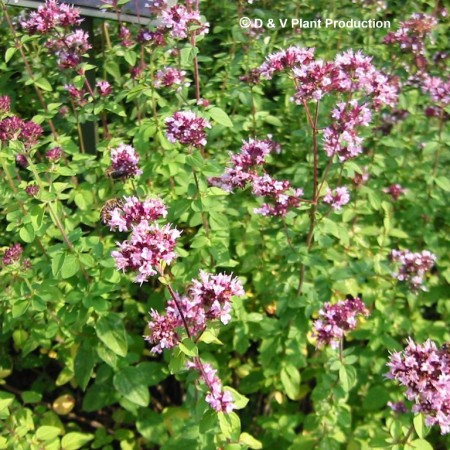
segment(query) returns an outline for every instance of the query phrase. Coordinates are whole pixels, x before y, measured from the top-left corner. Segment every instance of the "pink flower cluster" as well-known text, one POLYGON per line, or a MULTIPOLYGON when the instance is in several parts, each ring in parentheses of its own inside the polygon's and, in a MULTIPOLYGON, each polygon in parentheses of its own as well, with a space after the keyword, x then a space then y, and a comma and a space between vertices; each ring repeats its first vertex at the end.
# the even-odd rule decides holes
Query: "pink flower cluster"
POLYGON ((43 132, 41 126, 31 121, 25 121, 16 116, 12 116, 0 120, 0 141, 6 142, 17 139, 23 142, 26 148, 28 148, 35 145, 43 132))
POLYGON ((124 197, 125 202, 114 202, 113 205, 107 208, 104 218, 104 223, 109 225, 111 231, 115 229, 122 232, 131 231, 133 226, 137 225, 142 221, 152 222, 162 218, 166 217, 167 213, 166 205, 158 198, 141 201, 133 195, 132 197, 124 197))
POLYGON ((425 38, 429 35, 432 30, 438 23, 435 17, 429 15, 424 13, 414 13, 408 20, 400 23, 400 27, 397 31, 388 33, 384 39, 384 43, 390 45, 395 44, 399 44, 401 49, 412 53, 416 55, 423 55, 425 48, 425 38))
POLYGON ((122 179, 129 178, 141 175, 144 172, 138 167, 139 161, 139 157, 136 151, 132 146, 124 144, 120 144, 118 147, 111 150, 111 158, 112 164, 110 170, 111 176, 114 178, 120 178, 122 179))
POLYGON ((338 187, 332 191, 331 189, 327 188, 326 194, 323 199, 323 202, 330 205, 334 211, 338 211, 339 210, 350 201, 350 196, 347 187, 343 186, 344 187, 338 187))
POLYGON ((59 147, 54 147, 47 151, 45 157, 46 155, 47 160, 53 163, 58 161, 62 156, 63 154, 63 150, 59 147))
MULTIPOLYGON (((341 161, 345 161, 356 156, 362 152, 362 145, 363 139, 358 135, 357 128, 363 126, 368 126, 371 120, 371 109, 378 110, 384 106, 392 107, 397 103, 399 86, 380 71, 376 69, 372 62, 372 58, 364 55, 361 51, 348 50, 337 55, 333 61, 323 61, 315 58, 313 48, 291 47, 271 55, 257 70, 260 78, 271 79, 275 73, 290 70, 297 90, 292 100, 298 104, 304 104, 312 100, 319 101, 326 95, 330 93, 340 94, 347 93, 353 96, 358 93, 364 97, 364 103, 360 103, 354 98, 345 102, 338 103, 331 116, 333 120, 331 125, 325 128, 323 135, 325 151, 329 157, 337 155, 341 161)), ((246 81, 254 81, 255 75, 246 77, 246 81)))
POLYGON ((181 233, 169 224, 162 227, 152 222, 166 215, 167 211, 163 203, 158 199, 141 202, 135 197, 125 198, 125 204, 115 201, 111 204, 105 205, 102 214, 103 222, 109 225, 111 229, 117 228, 121 231, 131 231, 129 239, 117 244, 119 249, 111 253, 115 261, 118 270, 138 272, 135 281, 141 284, 147 280, 161 271, 161 263, 171 264, 177 256, 174 251, 177 239, 181 233))
POLYGON ((335 304, 325 303, 324 307, 319 311, 319 319, 314 322, 314 328, 313 333, 317 340, 318 346, 321 347, 325 345, 329 345, 333 348, 337 348, 347 332, 356 328, 358 315, 368 316, 369 312, 359 297, 354 298, 350 296, 345 300, 339 301, 335 304))
POLYGON ((426 93, 428 93, 433 101, 439 104, 444 107, 450 104, 450 79, 444 80, 439 77, 432 77, 428 75, 425 75, 422 84, 422 90, 426 93))
POLYGON ((6 95, 2 96, 0 96, 0 117, 6 115, 10 112, 10 102, 11 104, 10 98, 6 95))
POLYGON ((204 147, 207 143, 206 139, 205 128, 211 128, 211 124, 206 119, 199 117, 192 111, 179 111, 174 113, 172 117, 167 118, 165 122, 167 126, 166 135, 170 142, 174 143, 178 142, 184 145, 191 145, 197 147, 204 147))
POLYGON ((232 166, 226 168, 225 173, 220 177, 214 177, 209 179, 210 184, 221 188, 229 192, 236 188, 243 189, 248 185, 252 185, 252 192, 257 196, 265 197, 271 201, 271 203, 265 203, 259 208, 255 208, 255 213, 268 216, 285 216, 290 208, 298 206, 304 190, 292 188, 288 180, 279 181, 266 174, 258 175, 257 166, 263 166, 266 161, 266 158, 270 153, 280 153, 280 145, 272 140, 269 135, 269 139, 261 140, 255 140, 251 138, 243 143, 240 154, 232 154, 230 162, 232 166))
POLYGON ((21 20, 21 26, 27 33, 32 35, 37 34, 43 35, 48 34, 52 36, 44 45, 58 57, 59 67, 63 69, 71 68, 75 68, 82 62, 82 55, 86 53, 91 47, 88 41, 88 34, 81 29, 77 29, 71 32, 67 29, 80 24, 82 20, 79 16, 78 10, 64 3, 58 4, 56 0, 47 0, 45 4, 40 6, 37 11, 31 12, 26 20, 21 20))
POLYGON ((198 35, 203 35, 208 33, 209 29, 209 23, 202 23, 200 15, 198 11, 188 10, 184 5, 177 4, 168 9, 162 10, 161 13, 161 25, 169 31, 170 36, 174 38, 183 39, 187 37, 191 31, 198 35))
POLYGON ((17 244, 14 244, 6 250, 2 259, 4 265, 11 265, 19 261, 23 252, 23 248, 19 243, 15 243, 17 244))
POLYGON ((86 53, 91 47, 88 41, 89 35, 80 29, 78 29, 73 32, 62 36, 58 34, 56 38, 48 40, 45 45, 46 47, 54 52, 58 58, 59 67, 63 69, 74 68, 78 66, 82 61, 82 55, 86 53))
POLYGON ((55 30, 59 27, 65 28, 81 24, 82 20, 77 9, 64 3, 60 4, 55 0, 47 0, 44 5, 39 6, 37 10, 30 13, 27 19, 20 22, 23 29, 31 35, 38 34, 44 34, 55 30))
POLYGON ((178 69, 170 67, 166 67, 165 69, 159 70, 155 76, 154 86, 157 88, 164 87, 169 87, 176 86, 179 90, 184 86, 189 86, 190 83, 185 82, 185 78, 186 72, 178 69))
POLYGON ((389 188, 385 188, 384 187, 383 192, 390 195, 394 201, 398 200, 402 194, 403 195, 404 194, 408 191, 399 184, 393 184, 388 187, 389 188))
POLYGON ((390 257, 393 262, 400 264, 398 272, 393 273, 393 276, 400 281, 407 281, 413 293, 417 293, 420 290, 426 291, 426 287, 423 284, 425 275, 434 265, 437 259, 435 255, 426 249, 420 253, 416 252, 411 252, 408 250, 391 250, 390 257))
POLYGON ((198 358, 195 361, 186 363, 187 368, 199 371, 201 380, 205 383, 209 391, 205 398, 206 401, 215 411, 229 413, 235 409, 234 401, 230 392, 223 390, 221 381, 217 375, 217 370, 213 369, 210 364, 201 362, 198 358))
POLYGON ((409 337, 407 347, 401 352, 393 353, 387 365, 390 369, 387 378, 395 380, 407 388, 406 395, 407 399, 414 402, 413 411, 424 413, 426 426, 439 425, 442 434, 450 433, 450 354, 447 348, 437 348, 436 344, 429 339, 422 344, 417 344, 409 337))
POLYGON ((340 161, 345 161, 356 156, 362 152, 362 143, 363 139, 357 135, 356 127, 361 126, 368 126, 371 120, 371 114, 369 109, 364 105, 359 105, 355 99, 347 103, 339 103, 336 108, 332 111, 332 116, 334 120, 331 126, 327 127, 324 131, 323 135, 324 145, 324 149, 329 157, 338 155, 340 161))
POLYGON ((198 338, 205 329, 209 320, 219 320, 226 325, 231 319, 231 297, 236 296, 244 296, 244 291, 242 285, 238 279, 226 274, 213 275, 200 270, 199 280, 192 280, 192 285, 189 289, 187 296, 179 297, 177 294, 177 304, 173 299, 168 301, 165 316, 153 310, 150 312, 152 319, 149 323, 150 334, 145 339, 154 345, 150 351, 161 354, 164 348, 171 349, 180 342, 180 335, 178 331, 186 324, 191 338, 198 338))
POLYGON ((96 83, 96 87, 98 88, 99 95, 104 97, 110 95, 112 92, 112 87, 108 81, 102 80, 103 81, 99 81, 96 83))

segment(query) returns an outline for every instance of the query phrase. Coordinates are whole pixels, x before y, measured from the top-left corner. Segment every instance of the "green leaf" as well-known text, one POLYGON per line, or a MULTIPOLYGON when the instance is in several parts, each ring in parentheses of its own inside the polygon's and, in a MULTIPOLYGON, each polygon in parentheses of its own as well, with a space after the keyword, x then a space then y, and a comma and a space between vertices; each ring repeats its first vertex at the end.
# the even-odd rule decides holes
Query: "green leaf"
POLYGON ((118 314, 110 313, 110 314, 99 319, 95 328, 96 333, 100 340, 111 350, 119 356, 125 357, 128 349, 126 333, 122 320, 118 314))
POLYGON ((138 367, 126 367, 118 372, 114 377, 113 382, 114 386, 120 394, 121 394, 130 401, 140 406, 147 407, 150 401, 150 397, 149 392, 144 374, 138 367))
POLYGON ((56 253, 52 258, 52 273, 54 277, 58 276, 64 264, 65 257, 65 253, 56 253))
POLYGON ((38 78, 40 79, 36 79, 34 82, 37 86, 46 91, 47 91, 51 92, 53 89, 51 85, 47 79, 45 78, 38 78))
POLYGON ((292 400, 297 400, 300 395, 300 380, 301 382, 300 374, 297 368, 293 366, 287 366, 282 368, 280 376, 282 384, 287 396, 292 400))
POLYGON ((67 255, 64 260, 64 262, 61 269, 61 275, 63 279, 67 279, 73 276, 78 272, 79 272, 80 268, 79 262, 77 256, 70 254, 72 255, 67 255))
POLYGON ((230 392, 233 398, 236 409, 243 409, 248 404, 249 400, 247 397, 241 394, 233 388, 227 386, 223 388, 225 392, 226 391, 230 392))
POLYGON ((90 343, 85 344, 87 345, 82 345, 78 350, 75 359, 74 364, 75 378, 82 390, 84 391, 86 388, 92 375, 93 370, 95 365, 95 356, 96 354, 94 349, 90 343))
POLYGON ((239 440, 240 443, 245 445, 252 449, 258 450, 263 448, 262 443, 249 434, 245 432, 241 434, 239 440))
POLYGON ((414 417, 413 422, 415 430, 420 439, 423 439, 425 435, 424 432, 424 419, 422 414, 419 414, 414 417))
POLYGON ((195 344, 191 339, 186 338, 181 342, 179 343, 179 347, 182 352, 187 356, 191 357, 195 357, 198 356, 198 349, 195 344))
POLYGON ((356 372, 353 366, 342 366, 339 370, 339 377, 341 384, 341 385, 345 392, 349 392, 356 382, 356 372))
POLYGON ((82 447, 94 438, 93 434, 82 433, 78 432, 70 432, 65 435, 62 439, 61 444, 61 448, 64 450, 76 450, 82 447))
POLYGON ((415 450, 433 450, 433 446, 427 441, 423 439, 418 439, 408 443, 410 444, 408 446, 408 447, 415 450))
POLYGON ((241 430, 241 425, 239 417, 236 413, 232 412, 227 414, 228 413, 219 412, 218 415, 220 429, 221 431, 227 439, 236 440, 239 438, 241 430))
POLYGON ((213 120, 219 124, 223 125, 226 127, 233 127, 233 124, 227 113, 220 108, 216 107, 214 107, 210 109, 209 108, 208 113, 213 120))
POLYGON ((38 392, 32 391, 24 391, 22 394, 22 398, 24 403, 37 403, 41 401, 42 399, 42 394, 38 392))
POLYGON ((51 426, 40 426, 36 431, 36 438, 43 441, 50 441, 54 439, 59 435, 60 435, 62 431, 59 427, 51 426))
POLYGON ((10 48, 8 48, 5 53, 5 61, 7 64, 16 52, 18 48, 12 47, 10 48))
POLYGON ((35 237, 35 231, 33 226, 30 222, 21 228, 19 234, 20 237, 24 242, 29 243, 33 242, 35 237))

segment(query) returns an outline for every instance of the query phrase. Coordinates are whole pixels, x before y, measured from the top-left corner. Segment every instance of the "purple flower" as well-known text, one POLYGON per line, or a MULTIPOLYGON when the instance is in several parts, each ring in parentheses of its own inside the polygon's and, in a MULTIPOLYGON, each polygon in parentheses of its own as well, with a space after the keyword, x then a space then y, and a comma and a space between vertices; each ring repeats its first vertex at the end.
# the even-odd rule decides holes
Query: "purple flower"
POLYGON ((156 344, 150 349, 154 353, 162 353, 164 349, 170 349, 177 345, 180 341, 179 335, 177 331, 178 328, 182 327, 182 320, 174 314, 161 315, 156 311, 152 309, 150 313, 152 319, 148 324, 150 334, 144 338, 152 344, 156 344))
POLYGON ((431 77, 425 74, 422 84, 422 90, 426 93, 428 93, 433 101, 438 103, 444 106, 450 104, 450 79, 444 80, 439 77, 431 77))
POLYGON ((111 230, 118 229, 118 231, 131 231, 133 226, 137 225, 142 221, 152 222, 166 216, 167 214, 167 209, 163 202, 158 198, 141 201, 136 197, 132 196, 133 197, 124 197, 125 202, 115 201, 111 204, 106 204, 104 209, 103 220, 105 224, 109 225, 111 230))
POLYGON ((328 204, 336 211, 340 210, 342 207, 350 201, 350 196, 347 187, 338 187, 334 190, 327 188, 326 194, 323 199, 323 202, 328 204))
POLYGON ((399 44, 401 49, 412 53, 416 55, 423 55, 425 50, 425 38, 429 35, 432 30, 438 23, 435 17, 422 13, 414 13, 408 20, 400 23, 400 27, 397 31, 388 33, 384 39, 384 43, 390 45, 395 44, 399 44))
POLYGON ((26 122, 16 116, 8 117, 0 121, 0 140, 6 142, 17 139, 23 141, 24 145, 28 148, 37 143, 39 138, 43 132, 43 129, 37 124, 31 121, 26 122))
POLYGON ((202 23, 200 15, 197 11, 188 11, 185 6, 179 4, 161 12, 161 22, 162 26, 169 30, 170 37, 182 39, 187 38, 191 26, 199 27, 193 32, 198 35, 203 35, 208 33, 209 29, 209 23, 202 23))
POLYGON ((59 147, 55 147, 47 151, 46 155, 45 155, 48 160, 49 161, 53 163, 58 161, 61 157, 63 154, 63 150, 59 147))
POLYGON ((407 190, 403 188, 400 184, 394 184, 386 188, 383 189, 383 192, 388 194, 391 195, 391 196, 394 201, 398 200, 399 197, 407 192, 407 190))
POLYGON ((2 116, 8 114, 10 111, 10 102, 11 104, 10 98, 6 95, 2 96, 0 96, 0 116, 2 116))
POLYGON ((29 164, 25 155, 23 154, 17 154, 16 157, 16 165, 19 167, 24 168, 28 167, 29 164))
POLYGON ((193 280, 189 293, 194 303, 200 303, 205 311, 205 317, 211 320, 220 319, 223 324, 227 324, 231 319, 230 313, 231 309, 231 296, 243 296, 245 293, 242 285, 240 281, 230 275, 223 274, 213 275, 200 270, 200 280, 193 280))
POLYGON ((37 195, 39 191, 39 186, 35 184, 30 184, 25 188, 25 192, 31 197, 33 197, 37 195))
POLYGON ((298 65, 309 64, 314 58, 314 48, 303 48, 292 46, 285 50, 269 55, 264 63, 260 66, 259 71, 262 78, 267 80, 271 79, 276 72, 280 72, 298 65))
POLYGON ((205 398, 206 401, 215 411, 220 412, 230 413, 236 408, 230 392, 223 390, 221 381, 217 375, 217 370, 213 369, 211 365, 207 363, 203 363, 198 359, 193 362, 189 362, 186 364, 187 368, 199 371, 201 380, 205 383, 209 391, 205 398))
POLYGON ((126 48, 131 46, 134 45, 134 41, 132 40, 132 36, 130 31, 126 26, 122 25, 121 24, 119 34, 119 38, 121 41, 121 45, 126 48))
POLYGON ((111 158, 112 164, 109 173, 112 178, 118 178, 123 179, 130 178, 141 175, 143 172, 138 166, 139 161, 139 157, 136 151, 132 146, 124 144, 120 144, 117 148, 111 150, 111 158))
POLYGON ((167 0, 148 0, 148 3, 146 3, 146 6, 152 14, 157 15, 161 14, 161 12, 169 8, 169 6, 167 2, 167 0))
POLYGON ((412 411, 424 413, 425 417, 425 422, 428 426, 439 425, 443 434, 450 433, 450 355, 447 348, 438 349, 435 343, 429 339, 422 344, 417 344, 409 337, 407 347, 401 352, 397 352, 390 355, 390 361, 386 364, 390 369, 387 378, 395 380, 407 388, 406 395, 407 399, 415 403, 412 411))
POLYGON ((20 258, 23 252, 23 248, 20 244, 16 243, 17 244, 14 244, 5 251, 4 255, 2 260, 4 265, 11 265, 20 260, 20 258))
POLYGON ((414 253, 407 250, 391 250, 390 257, 393 262, 400 264, 398 272, 393 273, 393 276, 400 281, 407 281, 413 293, 416 293, 420 290, 426 291, 426 288, 423 284, 425 275, 434 265, 436 260, 436 256, 427 250, 425 250, 420 253, 414 253))
POLYGON ((178 142, 185 145, 191 145, 197 147, 201 147, 205 146, 207 142, 206 139, 205 128, 211 128, 210 124, 206 119, 199 117, 192 111, 180 111, 175 113, 172 117, 167 118, 165 122, 167 126, 166 134, 170 142, 174 143, 178 142))
POLYGON ((66 28, 72 26, 81 24, 82 19, 79 18, 79 11, 76 9, 64 3, 60 4, 55 0, 47 0, 44 5, 39 6, 37 10, 30 13, 27 19, 20 22, 23 29, 29 34, 44 34, 56 29, 58 27, 62 27, 66 28))
POLYGON ((333 348, 337 348, 347 332, 356 328, 358 315, 368 316, 369 312, 362 301, 357 297, 340 301, 335 304, 325 303, 324 307, 319 312, 319 319, 314 322, 314 328, 313 333, 317 340, 318 346, 321 347, 325 345, 329 345, 333 348))
POLYGON ((362 143, 363 139, 357 135, 356 127, 369 125, 371 118, 370 110, 365 105, 359 105, 355 99, 347 103, 339 103, 332 113, 332 118, 335 120, 332 125, 324 130, 324 149, 329 157, 337 154, 341 162, 345 161, 356 156, 362 152, 362 143))
POLYGON ((403 401, 393 402, 389 401, 387 404, 388 407, 393 411, 398 414, 404 414, 408 412, 408 409, 403 401))
POLYGON ((163 262, 170 265, 177 256, 174 251, 177 238, 182 234, 178 230, 167 225, 161 227, 158 225, 149 225, 148 220, 141 220, 138 225, 133 225, 131 234, 128 240, 117 244, 120 249, 111 253, 116 262, 116 266, 118 270, 138 272, 135 281, 142 284, 150 277, 155 275, 160 271, 160 267, 163 262))
POLYGON ((185 83, 185 78, 186 72, 176 68, 168 67, 161 70, 159 70, 155 76, 155 80, 154 85, 156 88, 165 87, 170 87, 174 86, 180 89, 184 86, 189 86, 190 83, 185 83))
POLYGON ((103 96, 107 96, 111 94, 112 92, 112 88, 109 82, 107 81, 98 81, 96 84, 97 87, 100 95, 103 96))

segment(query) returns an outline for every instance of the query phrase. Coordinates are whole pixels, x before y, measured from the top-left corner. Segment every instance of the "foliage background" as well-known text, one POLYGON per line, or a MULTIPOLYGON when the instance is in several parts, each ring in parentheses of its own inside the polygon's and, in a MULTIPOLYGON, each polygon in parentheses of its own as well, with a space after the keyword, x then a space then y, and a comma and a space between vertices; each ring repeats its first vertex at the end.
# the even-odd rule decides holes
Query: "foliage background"
MULTIPOLYGON (((208 186, 207 179, 222 173, 230 152, 237 152, 245 138, 271 135, 282 145, 282 153, 269 161, 268 173, 287 179, 311 196, 312 138, 303 109, 289 101, 295 89, 283 75, 252 87, 239 78, 262 63, 268 54, 291 45, 315 47, 317 56, 332 60, 337 53, 353 47, 373 57, 374 65, 405 80, 415 71, 410 56, 382 43, 386 29, 267 30, 253 38, 238 26, 238 17, 314 19, 318 15, 335 18, 381 18, 391 20, 393 30, 414 11, 432 13, 440 6, 434 1, 388 1, 386 10, 377 11, 377 2, 259 1, 252 4, 206 1, 199 3, 212 31, 198 43, 202 96, 229 115, 214 117, 204 156, 169 143, 164 135, 164 119, 186 105, 186 98, 193 98, 192 86, 181 95, 153 90, 151 80, 155 71, 168 64, 178 64, 192 77, 193 50, 187 42, 169 43, 182 51, 175 57, 163 49, 152 50, 139 44, 126 48, 120 45, 117 22, 94 21, 89 67, 97 79, 108 79, 115 92, 110 99, 98 99, 62 117, 60 107, 71 105, 63 86, 67 83, 83 86, 83 76, 58 70, 54 56, 47 54, 39 39, 11 35, 3 10, 0 32, 0 94, 11 96, 14 113, 41 124, 47 132, 36 155, 57 144, 64 148, 65 160, 53 165, 36 156, 36 173, 15 167, 13 146, 1 150, 2 167, 0 248, 20 241, 33 268, 25 273, 4 266, 1 273, 0 398, 0 448, 61 448, 184 449, 233 448, 339 449, 400 448, 414 415, 395 415, 386 403, 403 399, 403 389, 384 378, 389 352, 401 349, 408 335, 420 342, 430 338, 442 344, 449 340, 448 190, 448 127, 423 113, 430 100, 415 84, 403 84, 398 108, 408 112, 406 119, 386 128, 387 112, 376 117, 365 137, 365 153, 351 163, 332 165, 327 181, 332 186, 341 178, 348 182, 366 166, 371 178, 364 186, 351 188, 351 202, 339 214, 322 208, 311 251, 306 246, 309 206, 301 206, 284 219, 261 217, 252 213, 258 202, 248 190, 232 194, 208 186), (174 286, 182 292, 200 269, 233 272, 244 282, 247 298, 235 301, 232 324, 212 330, 210 342, 199 342, 201 357, 219 368, 222 380, 250 400, 229 423, 210 410, 195 387, 195 376, 182 370, 183 355, 168 352, 161 356, 152 355, 143 339, 150 308, 162 310, 168 296, 156 279, 141 286, 116 270, 110 254, 118 238, 100 223, 100 212, 107 199, 133 194, 135 188, 141 198, 157 194, 170 206, 168 220, 183 230, 178 259, 172 268, 174 286), (344 364, 339 364, 334 350, 318 350, 311 335, 312 322, 324 302, 360 293, 371 314, 347 340, 344 364), (388 256, 392 248, 429 249, 439 260, 427 283, 428 291, 415 296, 393 278, 388 256), (109 165, 109 151, 123 141, 132 144, 140 155, 144 173, 136 184, 114 182, 104 174, 109 165), (98 120, 99 136, 96 155, 80 151, 77 123, 98 120), (72 248, 66 246, 48 210, 51 203, 62 220, 72 248), (408 192, 395 203, 382 189, 399 182, 408 192), (23 188, 39 174, 41 193, 34 199, 26 195, 23 188), (145 76, 133 81, 129 73, 142 57, 146 64, 145 76), (302 295, 296 295, 301 264, 307 267, 302 295), (17 46, 20 41, 34 75, 27 72, 17 46), (199 175, 200 193, 196 191, 193 170, 199 175), (48 120, 53 121, 58 137, 50 133, 48 120), (36 87, 46 101, 43 109, 36 92, 36 87), (203 225, 202 214, 207 216, 208 230, 203 225)), ((421 439, 416 448, 449 449, 450 441, 436 429, 423 431, 418 419, 413 436, 421 439)), ((448 23, 444 17, 426 46, 429 53, 448 50, 448 23)), ((324 102, 321 120, 326 126, 332 103, 324 102)), ((446 74, 445 61, 430 68, 434 74, 446 74)), ((23 11, 7 5, 12 19, 23 11)), ((322 171, 328 159, 321 151, 319 165, 322 171)), ((129 26, 135 36, 139 26, 129 26)))

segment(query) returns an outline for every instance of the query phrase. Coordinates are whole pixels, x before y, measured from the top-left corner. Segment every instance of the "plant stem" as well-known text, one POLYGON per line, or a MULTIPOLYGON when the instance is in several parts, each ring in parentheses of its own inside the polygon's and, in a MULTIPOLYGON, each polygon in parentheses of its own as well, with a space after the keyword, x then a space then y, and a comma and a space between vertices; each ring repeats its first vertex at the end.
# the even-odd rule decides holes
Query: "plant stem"
MULTIPOLYGON (((307 253, 309 253, 312 246, 315 224, 315 218, 317 210, 317 205, 319 193, 318 184, 318 142, 317 137, 318 133, 318 129, 319 101, 316 102, 316 108, 313 120, 308 105, 305 100, 303 103, 304 104, 308 120, 313 132, 313 198, 309 213, 310 220, 309 225, 309 229, 306 242, 307 249, 307 253)), ((299 280, 297 290, 297 296, 301 296, 304 281, 305 271, 305 264, 302 262, 299 272, 299 280)))

